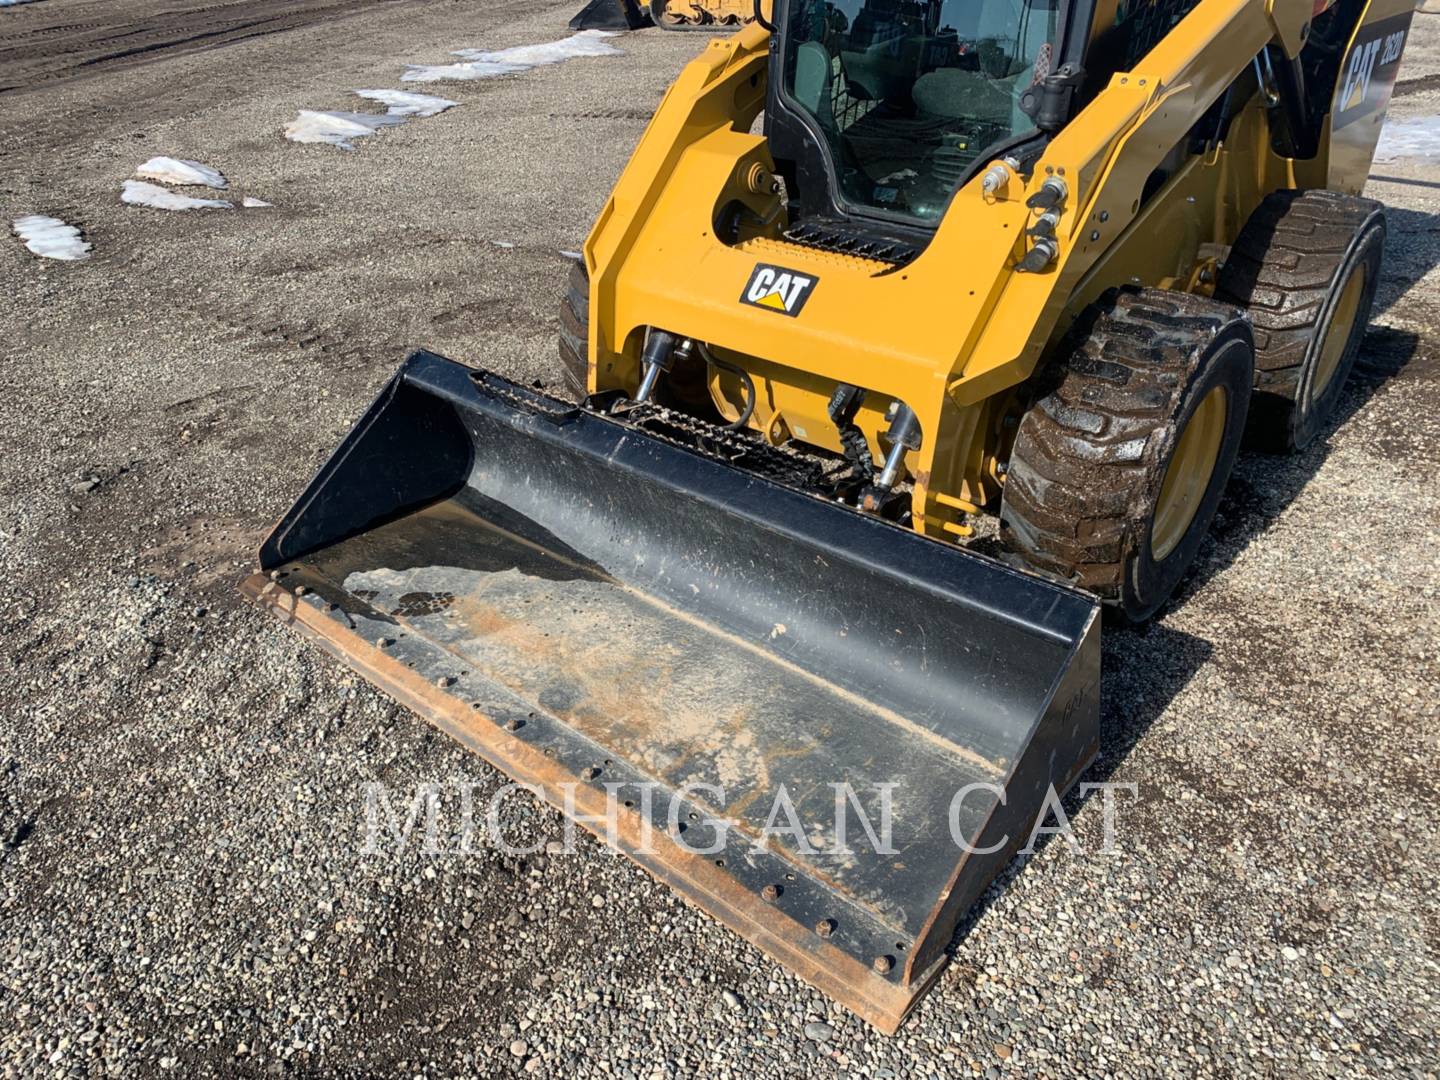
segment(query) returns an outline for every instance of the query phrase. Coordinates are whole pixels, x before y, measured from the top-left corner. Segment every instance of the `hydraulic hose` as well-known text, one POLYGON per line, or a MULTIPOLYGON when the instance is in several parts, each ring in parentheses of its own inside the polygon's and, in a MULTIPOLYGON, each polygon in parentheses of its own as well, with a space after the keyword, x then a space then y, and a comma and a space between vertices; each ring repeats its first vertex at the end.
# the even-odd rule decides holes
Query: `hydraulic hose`
POLYGON ((746 404, 736 420, 726 425, 725 430, 739 430, 745 427, 753 414, 757 401, 757 394, 752 380, 748 372, 738 366, 717 358, 703 342, 695 342, 703 360, 709 365, 737 376, 741 382, 746 396, 746 404))

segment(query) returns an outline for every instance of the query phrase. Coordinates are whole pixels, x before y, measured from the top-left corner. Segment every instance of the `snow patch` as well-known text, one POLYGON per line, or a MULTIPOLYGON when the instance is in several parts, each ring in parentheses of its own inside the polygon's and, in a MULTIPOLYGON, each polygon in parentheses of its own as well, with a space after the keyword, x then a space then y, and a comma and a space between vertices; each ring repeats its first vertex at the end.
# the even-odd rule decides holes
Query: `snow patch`
POLYGON ((621 50, 604 39, 614 36, 610 31, 583 31, 563 40, 494 51, 474 49, 458 49, 452 54, 461 58, 463 63, 444 65, 409 65, 401 81, 426 82, 449 80, 474 80, 524 72, 536 67, 559 63, 573 58, 621 55, 621 50))
POLYGON ((245 196, 242 200, 241 207, 248 208, 271 208, 273 204, 252 196, 245 196))
POLYGON ((143 178, 180 186, 206 186, 218 189, 228 188, 228 182, 220 172, 197 161, 161 156, 152 158, 137 167, 136 175, 143 178))
POLYGON ((1400 158, 1427 160, 1440 160, 1440 117, 1434 115, 1404 120, 1388 121, 1383 127, 1374 156, 1376 162, 1390 162, 1400 158))
POLYGON ((407 117, 402 115, 300 110, 297 119, 285 127, 285 138, 300 143, 327 143, 346 150, 353 149, 352 140, 371 135, 382 128, 403 123, 407 117))
POLYGON ((148 182, 127 179, 122 187, 121 201, 128 204, 172 211, 213 208, 233 209, 233 203, 224 200, 200 199, 180 194, 148 182))
POLYGON ((457 106, 458 102, 436 96, 398 90, 382 89, 366 89, 353 91, 360 97, 387 105, 387 115, 406 117, 430 117, 457 106))
POLYGON ((66 261, 74 261, 88 258, 93 246, 82 239, 79 229, 55 218, 41 215, 28 215, 14 220, 11 227, 28 249, 37 256, 66 261))
POLYGON ((0 0, 0 7, 18 6, 20 4, 34 2, 34 0, 0 0))
POLYGON ((353 149, 352 140, 373 134, 382 128, 401 124, 411 117, 431 117, 456 106, 457 102, 437 96, 390 89, 366 89, 353 91, 357 96, 387 105, 386 114, 301 110, 296 120, 286 127, 285 136, 292 141, 303 143, 328 143, 347 150, 353 149))
POLYGON ((578 261, 583 259, 583 254, 578 251, 562 250, 558 253, 563 257, 569 259, 578 261))
POLYGON ((478 62, 443 65, 409 65, 401 77, 402 81, 414 82, 459 81, 475 80, 520 73, 529 70, 527 66, 511 64, 478 62))
POLYGON ((514 47, 497 51, 470 49, 457 50, 452 54, 466 61, 521 65, 525 67, 534 67, 557 63, 573 58, 621 55, 621 50, 604 39, 615 36, 613 32, 591 30, 580 32, 566 39, 548 43, 514 47))

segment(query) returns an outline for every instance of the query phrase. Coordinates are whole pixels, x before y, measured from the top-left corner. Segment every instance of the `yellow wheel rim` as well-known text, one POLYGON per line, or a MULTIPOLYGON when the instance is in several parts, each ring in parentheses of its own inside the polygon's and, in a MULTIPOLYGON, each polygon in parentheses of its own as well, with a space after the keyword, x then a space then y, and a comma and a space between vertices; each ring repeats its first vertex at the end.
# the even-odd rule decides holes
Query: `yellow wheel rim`
POLYGON ((1210 482, 1218 455, 1228 416, 1228 396, 1224 386, 1215 386, 1205 396, 1185 427, 1168 463, 1153 521, 1150 541, 1152 557, 1157 563, 1169 556, 1188 531, 1210 482))
POLYGON ((1312 405, 1320 398, 1334 378, 1352 336, 1367 276, 1367 268, 1360 264, 1352 273, 1346 282, 1327 326, 1310 384, 1308 398, 1312 405))

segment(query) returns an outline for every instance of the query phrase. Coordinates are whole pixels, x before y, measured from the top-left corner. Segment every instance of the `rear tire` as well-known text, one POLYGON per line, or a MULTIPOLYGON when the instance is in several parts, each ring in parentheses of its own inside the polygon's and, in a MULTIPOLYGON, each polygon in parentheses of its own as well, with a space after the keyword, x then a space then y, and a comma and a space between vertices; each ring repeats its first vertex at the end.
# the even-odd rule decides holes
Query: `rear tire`
POLYGON ((1114 292, 1086 312, 1073 331, 1053 389, 1023 416, 1009 462, 1000 519, 1000 537, 1007 549, 1030 567, 1090 590, 1134 623, 1148 619, 1172 595, 1203 541, 1240 449, 1253 381, 1253 346, 1248 324, 1239 310, 1203 297, 1154 289, 1114 292))
POLYGON ((1333 413, 1363 340, 1378 280, 1385 233, 1384 207, 1372 200, 1321 190, 1273 192, 1254 212, 1234 244, 1218 282, 1217 297, 1245 308, 1252 321, 1256 352, 1256 393, 1249 427, 1254 443, 1265 449, 1294 453, 1311 443, 1333 413))
POLYGON ((560 308, 560 323, 558 347, 563 385, 577 402, 587 395, 588 367, 589 314, 590 298, 588 273, 583 261, 577 260, 572 264, 560 308))

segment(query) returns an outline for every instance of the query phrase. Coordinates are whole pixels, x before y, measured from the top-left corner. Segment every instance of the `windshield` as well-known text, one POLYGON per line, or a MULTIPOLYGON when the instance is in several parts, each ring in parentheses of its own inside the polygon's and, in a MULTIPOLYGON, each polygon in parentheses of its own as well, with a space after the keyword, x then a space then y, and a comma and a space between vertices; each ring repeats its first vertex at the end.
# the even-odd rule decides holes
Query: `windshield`
POLYGON ((810 114, 824 135, 845 202, 927 220, 938 219, 971 163, 991 144, 1034 128, 1019 104, 1021 95, 1049 72, 1056 41, 1058 0, 790 0, 784 89, 795 104, 810 114))

